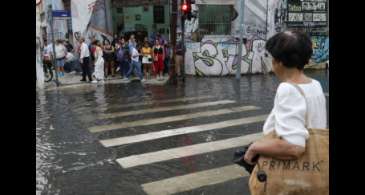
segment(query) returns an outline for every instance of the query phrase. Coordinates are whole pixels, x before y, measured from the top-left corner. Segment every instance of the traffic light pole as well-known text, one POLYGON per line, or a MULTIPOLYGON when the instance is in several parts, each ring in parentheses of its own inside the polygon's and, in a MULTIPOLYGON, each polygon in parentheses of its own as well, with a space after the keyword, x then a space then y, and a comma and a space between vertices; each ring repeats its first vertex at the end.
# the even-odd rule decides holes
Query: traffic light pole
MULTIPOLYGON (((177 1, 175 0, 171 0, 171 11, 172 17, 170 21, 171 21, 171 42, 173 49, 173 51, 176 51, 176 40, 177 34, 176 30, 177 26, 177 16, 178 12, 177 5, 177 1)), ((176 61, 174 64, 174 67, 170 69, 170 78, 176 76, 175 68, 176 64, 176 61)), ((175 56, 176 56, 175 52, 173 52, 173 61, 175 60, 175 56)))
POLYGON ((48 15, 49 13, 48 17, 50 17, 50 26, 51 30, 52 44, 53 56, 52 58, 53 66, 55 70, 56 82, 55 80, 57 87, 61 84, 60 83, 58 77, 58 71, 56 65, 56 58, 55 45, 54 34, 53 21, 54 23, 53 19, 52 10, 52 5, 49 5, 48 15))
POLYGON ((181 39, 183 46, 183 61, 181 71, 183 82, 185 81, 185 49, 186 51, 185 42, 185 17, 186 17, 184 13, 183 16, 181 18, 181 27, 182 35, 181 39))

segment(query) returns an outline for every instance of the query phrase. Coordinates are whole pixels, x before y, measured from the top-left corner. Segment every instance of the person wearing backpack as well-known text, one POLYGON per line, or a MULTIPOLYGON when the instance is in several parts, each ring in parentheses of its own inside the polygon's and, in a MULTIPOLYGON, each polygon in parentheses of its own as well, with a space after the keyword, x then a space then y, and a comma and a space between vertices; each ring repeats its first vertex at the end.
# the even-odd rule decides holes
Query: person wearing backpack
POLYGON ((119 68, 120 73, 122 78, 126 78, 126 75, 129 69, 129 49, 124 37, 122 37, 119 41, 117 50, 116 51, 116 59, 117 65, 119 68))
POLYGON ((133 72, 137 75, 142 83, 143 83, 146 81, 143 77, 143 75, 141 71, 141 63, 139 60, 139 58, 141 55, 135 47, 131 45, 129 48, 130 53, 131 61, 130 67, 126 75, 126 76, 127 77, 122 80, 125 81, 129 83, 131 81, 130 78, 130 77, 132 73, 133 72))

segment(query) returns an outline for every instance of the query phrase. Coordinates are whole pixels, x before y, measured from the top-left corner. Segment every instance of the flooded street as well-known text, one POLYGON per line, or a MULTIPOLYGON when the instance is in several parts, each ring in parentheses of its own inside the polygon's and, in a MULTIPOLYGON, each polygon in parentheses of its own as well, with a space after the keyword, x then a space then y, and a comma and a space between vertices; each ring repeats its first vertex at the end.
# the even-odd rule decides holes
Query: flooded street
MULTIPOLYGON (((249 194, 247 186, 247 176, 242 168, 238 168, 231 162, 234 151, 258 137, 261 131, 265 118, 272 109, 275 92, 279 82, 273 75, 242 76, 241 81, 236 81, 234 77, 187 77, 185 83, 169 84, 162 86, 143 85, 139 82, 124 84, 88 85, 51 90, 37 91, 36 104, 36 194, 44 195, 53 194, 64 195, 74 194, 80 195, 155 194, 207 194, 211 195, 226 194, 249 194)), ((328 75, 325 70, 307 71, 307 75, 318 80, 327 94, 328 92, 328 75)))

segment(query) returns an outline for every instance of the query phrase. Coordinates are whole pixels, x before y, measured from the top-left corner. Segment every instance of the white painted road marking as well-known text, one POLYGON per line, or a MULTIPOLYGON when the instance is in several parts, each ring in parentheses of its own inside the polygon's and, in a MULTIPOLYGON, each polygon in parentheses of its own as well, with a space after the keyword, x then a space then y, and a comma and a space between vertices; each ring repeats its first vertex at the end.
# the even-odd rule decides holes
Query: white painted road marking
POLYGON ((172 122, 190 119, 201 117, 214 116, 231 113, 242 112, 244 111, 257 110, 259 109, 259 107, 253 106, 241 106, 243 107, 229 108, 221 109, 212 111, 212 110, 208 111, 193 113, 186 114, 174 116, 164 117, 160 118, 146 119, 129 122, 125 122, 116 124, 106 125, 97 126, 93 126, 89 128, 89 131, 93 133, 125 128, 150 125, 164 123, 172 122))
POLYGON ((105 114, 102 114, 97 118, 102 119, 113 118, 126 116, 133 115, 150 113, 157 112, 169 111, 180 110, 196 108, 204 107, 209 106, 213 106, 217 105, 235 103, 235 101, 231 100, 222 100, 220 101, 208 102, 193 104, 186 105, 170 106, 166 107, 150 108, 146 109, 129 111, 125 112, 121 112, 105 114))
POLYGON ((188 191, 205 186, 208 186, 244 177, 249 176, 249 173, 247 172, 241 167, 237 165, 229 165, 222 167, 208 170, 180 176, 170 178, 152 182, 150 183, 142 184, 143 190, 149 195, 165 195, 188 191))
POLYGON ((173 99, 159 100, 147 100, 142 102, 130 103, 122 105, 119 105, 116 107, 120 108, 131 107, 137 106, 148 105, 159 103, 171 103, 185 101, 198 100, 211 99, 215 97, 209 96, 200 96, 198 97, 191 97, 177 98, 173 99))
POLYGON ((187 146, 169 149, 153 152, 136 155, 128 156, 129 157, 120 158, 116 160, 123 168, 129 168, 137 166, 143 165, 180 158, 190 156, 222 150, 246 145, 253 141, 257 140, 258 138, 262 137, 262 132, 256 133, 238 137, 216 141, 198 144, 187 146))
POLYGON ((102 145, 106 147, 110 147, 140 142, 158 139, 168 137, 185 134, 194 133, 211 130, 241 125, 258 122, 264 121, 268 115, 257 115, 259 116, 248 117, 237 119, 224 121, 220 122, 201 125, 172 129, 149 133, 136 135, 102 140, 100 141, 102 145))

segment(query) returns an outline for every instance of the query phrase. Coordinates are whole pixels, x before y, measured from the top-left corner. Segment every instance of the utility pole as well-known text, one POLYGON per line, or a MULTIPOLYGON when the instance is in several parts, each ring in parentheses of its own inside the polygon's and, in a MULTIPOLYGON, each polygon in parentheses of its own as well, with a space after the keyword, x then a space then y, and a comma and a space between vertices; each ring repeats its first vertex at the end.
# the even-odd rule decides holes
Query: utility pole
POLYGON ((55 80, 57 87, 60 85, 58 78, 58 71, 56 67, 56 57, 55 46, 54 33, 53 22, 53 18, 52 5, 50 4, 48 8, 48 15, 49 19, 51 31, 52 43, 53 56, 52 58, 53 66, 55 70, 56 82, 55 80))
POLYGON ((242 58, 242 54, 243 36, 243 31, 244 13, 244 0, 240 0, 240 7, 239 12, 240 20, 239 18, 240 27, 240 31, 238 53, 238 65, 236 73, 236 79, 238 79, 238 81, 241 77, 241 70, 242 58))
MULTIPOLYGON (((170 29, 171 35, 171 42, 173 51, 177 50, 176 49, 176 38, 177 20, 177 10, 178 12, 177 5, 177 0, 171 0, 171 15, 172 13, 171 22, 171 31, 170 29)), ((170 70, 170 76, 176 76, 175 73, 175 67, 171 69, 170 70)), ((173 59, 175 59, 175 52, 173 52, 173 59)), ((174 65, 176 66, 176 62, 174 65)))
POLYGON ((182 36, 181 40, 183 45, 183 61, 181 69, 182 76, 183 78, 183 83, 185 80, 185 49, 186 51, 185 47, 186 49, 185 44, 185 39, 184 41, 185 37, 185 16, 184 14, 181 18, 181 29, 182 33, 181 38, 182 36))

